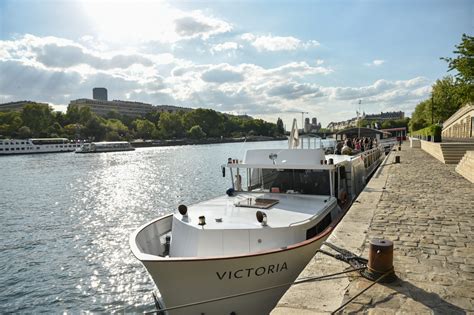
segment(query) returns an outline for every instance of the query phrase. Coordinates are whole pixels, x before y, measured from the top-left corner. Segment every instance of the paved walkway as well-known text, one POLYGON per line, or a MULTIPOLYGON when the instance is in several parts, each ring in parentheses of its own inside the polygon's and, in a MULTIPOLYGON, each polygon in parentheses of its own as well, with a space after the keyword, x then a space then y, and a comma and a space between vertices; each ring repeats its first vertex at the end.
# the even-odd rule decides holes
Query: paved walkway
MULTIPOLYGON (((400 151, 392 152, 384 165, 369 183, 328 241, 367 258, 369 240, 375 238, 386 238, 394 241, 394 265, 398 280, 392 284, 376 285, 362 295, 344 309, 342 313, 396 314, 405 313, 428 314, 457 314, 474 313, 474 185, 455 172, 455 166, 443 164, 420 149, 411 149, 405 143, 400 151), (394 164, 396 154, 400 156, 401 164, 394 164)), ((344 277, 326 282, 316 282, 293 286, 280 301, 272 314, 304 314, 327 313, 336 309, 341 305, 371 283, 354 273, 349 277, 344 277)), ((300 276, 313 276, 332 273, 348 269, 345 264, 318 253, 300 276)))

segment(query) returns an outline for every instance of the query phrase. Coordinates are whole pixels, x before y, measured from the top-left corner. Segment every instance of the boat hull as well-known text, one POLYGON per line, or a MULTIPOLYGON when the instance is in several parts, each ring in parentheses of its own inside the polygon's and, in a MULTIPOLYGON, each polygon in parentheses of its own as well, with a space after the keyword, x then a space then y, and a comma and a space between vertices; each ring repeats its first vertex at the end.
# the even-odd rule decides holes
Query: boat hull
POLYGON ((321 236, 287 248, 265 253, 232 257, 201 259, 173 259, 141 260, 158 287, 167 309, 171 309, 168 314, 230 314, 234 312, 238 314, 266 314, 270 312, 317 251, 329 235, 329 232, 321 236), (205 302, 209 302, 185 307, 179 307, 188 304, 205 302))

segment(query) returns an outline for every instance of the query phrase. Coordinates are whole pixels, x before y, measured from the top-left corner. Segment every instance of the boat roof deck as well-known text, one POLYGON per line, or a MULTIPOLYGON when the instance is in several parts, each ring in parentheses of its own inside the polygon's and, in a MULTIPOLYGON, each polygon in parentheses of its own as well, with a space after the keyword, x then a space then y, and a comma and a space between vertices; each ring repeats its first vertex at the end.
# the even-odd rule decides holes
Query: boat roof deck
POLYGON ((188 207, 188 218, 186 222, 178 211, 174 215, 176 219, 181 220, 185 222, 189 225, 201 229, 199 223, 199 216, 205 216, 206 220, 205 229, 254 229, 261 228, 261 224, 256 220, 256 212, 260 210, 266 213, 268 226, 275 228, 280 227, 285 227, 298 222, 303 221, 323 212, 330 203, 331 196, 320 196, 296 194, 270 193, 239 193, 232 197, 223 196, 196 204, 188 207), (279 202, 267 209, 263 208, 238 206, 235 204, 246 200, 249 198, 254 198, 272 199, 279 202), (219 223, 217 219, 222 219, 219 223))

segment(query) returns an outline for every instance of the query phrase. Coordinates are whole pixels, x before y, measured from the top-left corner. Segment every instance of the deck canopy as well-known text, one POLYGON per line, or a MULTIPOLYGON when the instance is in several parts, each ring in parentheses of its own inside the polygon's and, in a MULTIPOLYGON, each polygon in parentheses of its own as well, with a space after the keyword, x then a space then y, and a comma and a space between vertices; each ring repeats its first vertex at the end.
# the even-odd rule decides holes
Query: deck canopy
POLYGON ((376 138, 377 134, 381 139, 383 135, 383 131, 382 131, 375 129, 362 127, 358 128, 357 127, 355 128, 351 128, 342 130, 337 132, 336 135, 336 139, 338 140, 342 140, 344 135, 348 138, 352 138, 357 137, 360 135, 360 137, 367 137, 376 138))

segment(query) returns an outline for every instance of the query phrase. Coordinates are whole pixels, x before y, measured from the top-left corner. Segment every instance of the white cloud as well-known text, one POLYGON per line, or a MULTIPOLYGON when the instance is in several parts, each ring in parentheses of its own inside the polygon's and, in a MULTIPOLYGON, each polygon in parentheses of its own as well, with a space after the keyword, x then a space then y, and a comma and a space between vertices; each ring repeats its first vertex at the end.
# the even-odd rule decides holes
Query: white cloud
MULTIPOLYGON (((317 79, 331 74, 333 70, 320 59, 310 64, 304 61, 293 61, 273 67, 264 67, 250 63, 206 63, 198 64, 189 60, 178 59, 171 54, 145 54, 139 51, 113 51, 98 49, 81 44, 91 38, 84 38, 79 42, 53 37, 39 37, 28 35, 14 40, 0 42, 0 94, 6 100, 30 99, 66 106, 71 99, 90 97, 92 86, 107 86, 111 98, 136 100, 156 104, 171 104, 194 107, 205 107, 223 111, 231 111, 270 118, 275 121, 278 115, 295 116, 294 111, 307 111, 318 116, 319 120, 330 122, 355 111, 357 100, 362 99, 365 112, 377 112, 384 108, 409 108, 429 95, 431 82, 422 76, 406 80, 378 80, 365 86, 324 86, 315 83, 317 79)), ((213 46, 224 51, 233 51, 239 43, 229 41, 213 46)), ((188 36, 193 36, 207 29, 202 29, 188 36)), ((254 36, 247 34, 247 38, 254 36)))
POLYGON ((384 60, 378 59, 376 59, 371 62, 367 63, 365 63, 365 65, 370 67, 371 66, 375 66, 375 67, 383 65, 386 61, 384 60))
POLYGON ((238 82, 245 80, 243 74, 239 72, 232 69, 232 67, 224 66, 219 65, 219 66, 210 68, 212 69, 207 70, 201 74, 201 80, 212 83, 238 82))
POLYGON ((206 16, 204 16, 200 11, 196 11, 191 14, 184 15, 174 20, 175 28, 176 33, 180 36, 184 38, 191 38, 200 37, 203 39, 207 39, 212 36, 215 35, 228 32, 232 30, 232 25, 222 20, 206 16))
POLYGON ((198 38, 206 40, 213 36, 231 31, 233 26, 224 20, 205 14, 201 11, 197 10, 193 11, 186 11, 175 8, 163 1, 133 1, 133 5, 127 1, 82 1, 81 5, 91 21, 94 25, 99 37, 116 43, 125 44, 140 43, 148 41, 158 41, 166 43, 174 43, 183 40, 198 38))
POLYGON ((241 35, 241 39, 249 42, 259 51, 288 51, 295 50, 301 48, 307 48, 319 46, 319 42, 312 40, 304 42, 297 38, 290 36, 283 37, 281 36, 274 36, 270 35, 266 36, 256 36, 250 33, 246 33, 241 35))
POLYGON ((211 53, 213 53, 225 51, 234 51, 240 48, 241 47, 238 43, 234 42, 225 42, 213 46, 211 49, 211 53))

